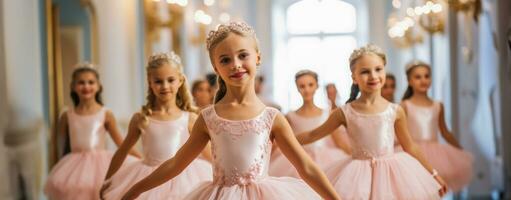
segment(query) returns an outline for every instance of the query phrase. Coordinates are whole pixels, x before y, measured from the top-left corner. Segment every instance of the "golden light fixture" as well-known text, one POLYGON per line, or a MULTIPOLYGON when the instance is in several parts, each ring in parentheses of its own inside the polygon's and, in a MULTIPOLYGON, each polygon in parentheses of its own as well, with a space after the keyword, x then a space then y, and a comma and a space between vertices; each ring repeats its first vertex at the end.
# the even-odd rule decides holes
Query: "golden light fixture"
POLYGON ((438 33, 443 33, 445 30, 445 17, 442 4, 439 2, 431 1, 427 1, 422 7, 423 14, 421 14, 418 18, 419 25, 423 28, 423 29, 431 34, 438 33))
MULTIPOLYGON (((145 31, 146 35, 145 42, 145 49, 146 55, 152 54, 151 45, 152 44, 160 39, 160 30, 163 28, 169 28, 172 34, 172 41, 180 41, 181 35, 179 31, 181 26, 183 22, 184 8, 188 5, 188 0, 144 0, 145 22, 145 31), (159 8, 163 5, 160 3, 165 3, 169 19, 165 20, 159 15, 159 8)), ((181 52, 181 47, 180 42, 172 42, 172 50, 176 52, 181 52)))
POLYGON ((482 12, 482 1, 480 0, 444 0, 449 6, 449 7, 455 11, 460 12, 466 13, 472 17, 474 21, 478 22, 478 17, 482 12))

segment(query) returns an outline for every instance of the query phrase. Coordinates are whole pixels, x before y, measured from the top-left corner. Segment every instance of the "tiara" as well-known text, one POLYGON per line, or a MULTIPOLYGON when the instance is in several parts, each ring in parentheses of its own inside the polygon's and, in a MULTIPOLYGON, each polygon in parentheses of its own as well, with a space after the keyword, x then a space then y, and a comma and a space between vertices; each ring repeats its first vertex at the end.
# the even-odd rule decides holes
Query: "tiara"
POLYGON ((211 30, 208 34, 208 36, 206 42, 207 49, 210 49, 212 45, 213 41, 215 41, 220 37, 228 33, 233 31, 242 33, 246 33, 250 35, 255 35, 255 33, 254 29, 244 22, 233 22, 235 21, 224 24, 220 24, 214 29, 216 30, 211 30))
POLYGON ((422 61, 418 60, 413 60, 407 64, 405 68, 405 71, 408 71, 417 66, 429 66, 428 64, 422 61))
POLYGON ((96 67, 94 64, 93 64, 86 61, 87 62, 78 63, 74 65, 74 67, 75 69, 86 68, 94 69, 95 71, 96 67))
POLYGON ((175 63, 179 65, 182 65, 181 60, 181 58, 173 51, 169 52, 162 52, 156 53, 150 56, 149 58, 149 62, 151 62, 157 60, 162 60, 160 59, 168 60, 175 63))
POLYGON ((352 70, 353 70, 353 66, 351 65, 355 62, 354 61, 358 59, 362 56, 368 54, 374 54, 380 56, 383 60, 385 65, 386 63, 386 61, 385 54, 381 48, 373 44, 368 44, 366 45, 353 50, 349 58, 350 68, 352 70))

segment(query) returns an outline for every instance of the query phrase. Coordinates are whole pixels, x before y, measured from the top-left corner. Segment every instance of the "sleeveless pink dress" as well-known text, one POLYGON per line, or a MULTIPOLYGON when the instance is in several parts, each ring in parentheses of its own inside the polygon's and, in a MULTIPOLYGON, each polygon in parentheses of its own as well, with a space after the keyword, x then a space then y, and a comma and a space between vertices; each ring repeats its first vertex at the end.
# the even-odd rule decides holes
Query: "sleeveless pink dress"
POLYGON ((66 155, 54 166, 49 175, 44 190, 45 194, 51 199, 62 200, 66 199, 81 200, 90 200, 99 199, 99 191, 101 187, 113 154, 112 152, 106 151, 106 139, 105 118, 107 109, 103 107, 100 111, 91 115, 79 115, 71 108, 67 113, 71 151, 72 152, 66 155))
POLYGON ((334 163, 326 172, 327 176, 331 181, 339 195, 344 199, 351 200, 369 199, 373 200, 402 199, 424 200, 441 199, 438 192, 441 187, 433 177, 418 161, 408 154, 404 152, 394 152, 394 138, 395 136, 394 125, 396 118, 396 112, 399 106, 395 104, 389 104, 385 111, 375 114, 367 114, 359 113, 351 107, 351 104, 347 104, 341 107, 347 121, 347 131, 350 138, 352 149, 352 158, 347 160, 334 163))
MULTIPOLYGON (((105 199, 110 200, 118 200, 136 183, 154 171, 160 164, 174 156, 181 146, 185 143, 189 136, 188 124, 189 116, 189 112, 183 112, 182 116, 175 120, 161 121, 149 118, 149 123, 141 135, 144 157, 142 160, 128 164, 126 167, 120 170, 111 177, 111 185, 104 194, 105 199)), ((141 200, 164 199, 181 199, 199 184, 204 181, 212 180, 212 169, 209 163, 200 159, 196 159, 181 173, 173 179, 157 187, 143 193, 137 198, 141 200)))
MULTIPOLYGON (((325 169, 325 167, 336 161, 348 159, 350 157, 336 146, 331 136, 327 136, 311 144, 305 145, 304 148, 308 154, 320 168, 325 169)), ((324 109, 322 115, 315 117, 303 117, 297 114, 295 111, 288 113, 287 118, 295 134, 298 134, 307 131, 309 131, 319 126, 327 120, 329 116, 329 112, 324 109)), ((300 178, 299 174, 288 159, 279 151, 274 153, 275 158, 271 161, 269 173, 273 176, 288 176, 300 178)))
POLYGON ((409 101, 403 101, 404 104, 407 110, 407 119, 409 131, 414 141, 416 141, 427 160, 439 173, 441 177, 445 180, 450 190, 455 191, 455 192, 460 190, 470 182, 472 177, 472 168, 473 158, 471 154, 465 151, 459 149, 448 144, 443 144, 439 143, 437 136, 439 132, 439 117, 441 106, 440 102, 435 101, 433 105, 429 107, 415 105, 409 101))
POLYGON ((320 199, 320 197, 300 179, 288 177, 272 177, 268 176, 268 169, 270 157, 271 145, 270 137, 272 125, 275 117, 279 112, 278 110, 268 107, 261 113, 253 119, 245 120, 230 120, 222 118, 216 114, 214 106, 210 106, 202 111, 202 115, 208 128, 211 140, 214 163, 213 181, 205 183, 200 186, 188 195, 185 199, 190 200, 260 200, 295 199, 320 199))

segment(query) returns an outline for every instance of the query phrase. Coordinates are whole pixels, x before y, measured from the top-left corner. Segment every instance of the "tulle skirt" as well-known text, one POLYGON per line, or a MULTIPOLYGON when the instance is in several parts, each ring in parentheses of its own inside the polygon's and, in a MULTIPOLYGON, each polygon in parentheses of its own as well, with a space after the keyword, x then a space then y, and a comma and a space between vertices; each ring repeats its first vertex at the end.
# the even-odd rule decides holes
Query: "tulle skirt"
MULTIPOLYGON (((190 192, 202 182, 212 180, 212 176, 211 165, 207 162, 200 159, 196 159, 180 174, 167 182, 157 187, 143 193, 136 199, 145 199, 149 200, 156 199, 181 199, 190 192)), ((105 199, 110 200, 119 200, 133 185, 153 172, 160 165, 153 165, 153 166, 144 164, 143 161, 137 161, 126 166, 124 169, 120 170, 111 177, 111 184, 104 194, 105 199)))
MULTIPOLYGON (((308 146, 303 147, 307 153, 320 168, 324 170, 333 163, 339 161, 346 160, 350 158, 350 156, 339 149, 326 147, 308 146)), ((287 158, 283 154, 279 152, 279 154, 271 161, 270 165, 269 174, 272 176, 280 177, 285 176, 300 178, 299 174, 295 168, 287 158)))
POLYGON ((431 174, 415 159, 405 152, 399 152, 381 158, 363 160, 357 159, 351 159, 334 163, 327 169, 326 174, 334 186, 341 198, 349 200, 389 200, 402 199, 425 200, 440 199, 439 192, 441 187, 431 174))
MULTIPOLYGON (((209 163, 200 159, 196 159, 181 173, 173 179, 159 186, 141 194, 137 199, 142 200, 176 199, 177 200, 181 199, 201 183, 203 182, 212 180, 212 169, 209 163)), ((153 172, 160 165, 147 165, 142 161, 138 161, 128 165, 124 168, 116 173, 111 177, 111 184, 104 194, 105 199, 110 200, 119 200, 133 185, 153 172)))
POLYGON ((44 190, 45 194, 51 199, 56 200, 94 200, 99 199, 99 192, 105 177, 113 153, 105 150, 95 150, 93 151, 73 152, 65 156, 54 166, 49 175, 44 190))
POLYGON ((236 185, 228 186, 216 184, 212 182, 204 183, 183 199, 187 200, 303 200, 318 200, 322 198, 305 184, 302 180, 289 177, 267 177, 247 185, 236 185))
POLYGON ((457 192, 470 183, 472 176, 472 171, 473 157, 470 153, 456 148, 450 145, 446 144, 441 144, 437 142, 419 142, 418 144, 429 163, 438 171, 440 176, 445 180, 450 190, 457 192))

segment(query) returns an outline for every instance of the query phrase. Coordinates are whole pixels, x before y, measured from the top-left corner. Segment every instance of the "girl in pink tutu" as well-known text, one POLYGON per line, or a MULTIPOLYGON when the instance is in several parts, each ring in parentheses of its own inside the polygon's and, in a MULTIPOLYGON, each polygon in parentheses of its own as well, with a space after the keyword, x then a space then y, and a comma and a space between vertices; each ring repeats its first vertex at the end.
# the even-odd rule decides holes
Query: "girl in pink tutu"
POLYGON ((175 156, 164 163, 153 173, 132 187, 122 199, 134 199, 143 193, 175 177, 188 166, 191 161, 195 159, 210 140, 213 157, 213 181, 204 183, 194 190, 184 199, 193 200, 221 200, 242 199, 246 200, 279 199, 320 199, 321 197, 305 184, 302 180, 289 177, 268 177, 268 167, 272 142, 276 142, 284 154, 289 158, 305 181, 318 193, 325 199, 339 199, 333 188, 326 177, 307 155, 296 140, 288 123, 283 115, 277 110, 266 106, 257 96, 254 89, 254 80, 260 61, 260 56, 256 37, 253 29, 244 23, 238 22, 232 22, 228 24, 222 24, 215 30, 210 32, 207 41, 210 58, 215 71, 219 76, 219 89, 215 97, 215 104, 202 110, 193 128, 191 136, 175 156))
MULTIPOLYGON (((295 74, 295 82, 299 92, 301 95, 303 100, 303 104, 298 110, 289 112, 286 117, 292 128, 294 133, 299 133, 311 130, 322 124, 329 116, 330 110, 317 107, 314 103, 314 95, 318 87, 318 74, 309 70, 302 70, 295 74)), ((330 136, 322 139, 312 144, 304 146, 305 150, 319 166, 323 169, 330 164, 335 161, 343 160, 349 157, 344 151, 349 151, 348 147, 341 136, 341 132, 337 131, 330 136)), ((273 153, 274 158, 270 164, 270 175, 275 176, 290 176, 299 178, 299 174, 292 166, 288 159, 280 153, 280 150, 273 153)))
POLYGON ((473 159, 472 155, 462 149, 459 143, 449 131, 446 125, 444 114, 444 108, 441 102, 435 101, 428 97, 427 93, 431 85, 431 70, 428 64, 421 62, 414 62, 407 65, 406 72, 409 85, 403 98, 402 105, 407 115, 408 127, 412 137, 418 144, 425 157, 432 166, 437 169, 439 173, 445 180, 450 189, 455 192, 459 191, 470 182, 472 175, 472 165, 473 159), (439 144, 437 136, 439 131, 448 144, 439 144))
MULTIPOLYGON (((197 117, 195 110, 192 106, 192 98, 187 88, 187 82, 182 70, 180 58, 172 51, 170 54, 160 53, 150 57, 146 68, 149 88, 147 98, 147 104, 143 107, 141 112, 134 115, 131 120, 127 137, 112 159, 102 191, 103 198, 109 200, 119 200, 131 186, 151 173, 166 160, 173 156, 187 139, 197 117), (130 164, 118 171, 130 148, 131 149, 135 144, 141 137, 144 153, 144 159, 130 164)), ((173 179, 139 196, 138 199, 181 199, 200 183, 212 179, 212 171, 211 166, 208 162, 198 159, 193 161, 187 169, 173 179)))
POLYGON ((78 200, 82 199, 86 200, 99 199, 99 192, 112 155, 111 151, 106 151, 106 134, 109 133, 114 142, 119 146, 122 142, 122 137, 117 127, 115 118, 111 111, 104 107, 101 100, 101 95, 102 87, 99 81, 99 73, 89 65, 76 68, 72 74, 71 95, 74 107, 68 110, 61 115, 58 125, 58 134, 69 134, 71 150, 71 153, 66 155, 54 166, 49 175, 44 190, 46 195, 51 199, 74 199, 78 200))
POLYGON ((354 50, 350 57, 350 66, 353 81, 352 90, 348 103, 333 112, 324 124, 314 130, 299 135, 298 139, 303 144, 309 144, 326 136, 338 127, 344 125, 350 138, 352 150, 352 158, 345 161, 339 161, 331 165, 326 173, 337 191, 343 198, 356 200, 365 199, 378 200, 401 199, 427 200, 438 199, 446 192, 445 184, 442 179, 424 158, 421 152, 410 137, 406 126, 406 116, 401 106, 389 102, 381 96, 381 89, 385 80, 385 69, 386 59, 384 54, 377 46, 369 45, 354 50), (394 139, 396 135, 405 152, 394 152, 394 139), (360 89, 361 95, 357 98, 360 89))

